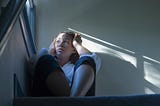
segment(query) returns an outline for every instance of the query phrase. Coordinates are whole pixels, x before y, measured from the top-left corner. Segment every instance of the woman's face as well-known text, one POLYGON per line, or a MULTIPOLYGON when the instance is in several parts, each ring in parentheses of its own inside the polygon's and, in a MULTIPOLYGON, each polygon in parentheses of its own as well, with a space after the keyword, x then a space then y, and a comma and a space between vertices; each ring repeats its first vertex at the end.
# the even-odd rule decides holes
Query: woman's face
POLYGON ((56 54, 57 56, 68 57, 69 58, 73 52, 74 54, 75 52, 75 50, 72 44, 72 40, 73 38, 71 36, 64 33, 60 33, 57 37, 55 41, 55 46, 56 54))

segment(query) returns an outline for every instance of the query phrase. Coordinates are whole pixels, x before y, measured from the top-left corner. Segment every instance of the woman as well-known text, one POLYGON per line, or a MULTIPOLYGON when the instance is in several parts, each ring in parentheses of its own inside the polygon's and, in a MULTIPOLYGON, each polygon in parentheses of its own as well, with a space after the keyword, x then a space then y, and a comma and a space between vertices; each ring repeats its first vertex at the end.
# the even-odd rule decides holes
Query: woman
POLYGON ((72 32, 61 32, 55 39, 51 44, 51 45, 49 49, 50 50, 42 49, 37 62, 35 69, 34 77, 33 82, 32 96, 86 96, 90 96, 94 95, 95 85, 94 86, 95 80, 95 71, 99 71, 98 70, 100 66, 100 60, 98 56, 94 53, 91 53, 89 50, 82 46, 82 41, 80 35, 72 32))

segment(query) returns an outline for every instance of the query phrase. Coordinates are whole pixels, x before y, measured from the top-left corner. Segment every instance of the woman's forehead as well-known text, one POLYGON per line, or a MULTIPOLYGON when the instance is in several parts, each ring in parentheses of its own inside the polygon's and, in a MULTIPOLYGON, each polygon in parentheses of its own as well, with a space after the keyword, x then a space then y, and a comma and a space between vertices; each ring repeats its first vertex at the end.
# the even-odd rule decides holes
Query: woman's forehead
POLYGON ((67 34, 63 33, 60 33, 57 37, 57 39, 71 39, 71 36, 67 34))

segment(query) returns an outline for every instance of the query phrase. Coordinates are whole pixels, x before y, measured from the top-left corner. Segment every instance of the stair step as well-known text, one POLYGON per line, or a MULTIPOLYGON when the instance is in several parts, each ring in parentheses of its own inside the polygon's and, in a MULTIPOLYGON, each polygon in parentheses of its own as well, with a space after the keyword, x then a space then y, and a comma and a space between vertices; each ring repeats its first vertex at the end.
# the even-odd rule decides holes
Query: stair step
POLYGON ((149 95, 143 95, 125 96, 99 96, 81 97, 18 97, 14 98, 13 102, 13 106, 92 106, 90 105, 95 106, 160 106, 160 94, 153 94, 149 95))

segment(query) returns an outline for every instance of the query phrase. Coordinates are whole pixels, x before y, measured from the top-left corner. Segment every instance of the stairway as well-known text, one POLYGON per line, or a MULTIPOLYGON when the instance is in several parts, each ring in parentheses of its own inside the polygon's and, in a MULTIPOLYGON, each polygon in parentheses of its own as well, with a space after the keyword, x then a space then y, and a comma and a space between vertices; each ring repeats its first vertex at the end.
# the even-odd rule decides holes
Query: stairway
POLYGON ((13 106, 160 106, 160 95, 158 94, 149 94, 147 95, 139 95, 121 96, 100 96, 76 97, 16 97, 13 101, 13 106))

